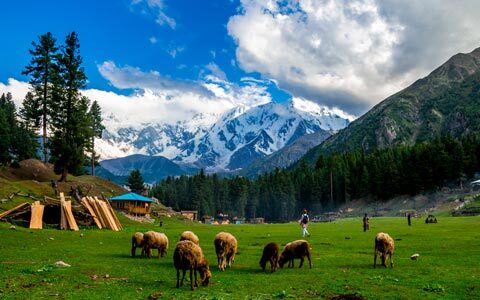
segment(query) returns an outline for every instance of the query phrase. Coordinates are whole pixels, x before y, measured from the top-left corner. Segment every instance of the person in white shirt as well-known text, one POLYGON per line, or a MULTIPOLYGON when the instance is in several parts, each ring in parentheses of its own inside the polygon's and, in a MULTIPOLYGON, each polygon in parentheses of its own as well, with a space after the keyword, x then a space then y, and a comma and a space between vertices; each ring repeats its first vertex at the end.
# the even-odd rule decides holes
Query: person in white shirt
POLYGON ((302 237, 309 236, 310 236, 310 234, 307 229, 309 220, 309 218, 306 208, 305 210, 304 208, 303 213, 299 221, 300 224, 302 228, 302 237))

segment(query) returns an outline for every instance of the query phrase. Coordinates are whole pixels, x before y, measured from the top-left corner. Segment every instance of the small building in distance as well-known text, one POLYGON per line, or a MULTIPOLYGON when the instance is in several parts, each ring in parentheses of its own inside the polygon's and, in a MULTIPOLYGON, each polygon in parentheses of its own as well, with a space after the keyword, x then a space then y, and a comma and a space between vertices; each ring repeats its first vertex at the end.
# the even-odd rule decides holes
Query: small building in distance
POLYGON ((115 209, 122 210, 134 215, 145 215, 150 214, 152 199, 148 198, 132 192, 110 198, 110 202, 115 209))
POLYGON ((193 221, 197 221, 198 219, 198 211, 188 210, 184 210, 180 211, 181 216, 182 216, 188 219, 193 221))

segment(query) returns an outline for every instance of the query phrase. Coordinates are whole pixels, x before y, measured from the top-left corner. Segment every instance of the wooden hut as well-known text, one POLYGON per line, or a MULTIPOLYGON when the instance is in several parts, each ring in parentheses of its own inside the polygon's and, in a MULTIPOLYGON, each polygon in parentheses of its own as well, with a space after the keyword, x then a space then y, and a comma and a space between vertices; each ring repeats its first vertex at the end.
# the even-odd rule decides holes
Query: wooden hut
POLYGON ((110 201, 113 207, 119 210, 123 210, 131 214, 138 215, 143 215, 150 214, 151 204, 154 201, 151 199, 132 192, 110 198, 110 201))
POLYGON ((183 210, 179 213, 184 217, 187 218, 193 221, 197 221, 198 219, 198 211, 183 210))

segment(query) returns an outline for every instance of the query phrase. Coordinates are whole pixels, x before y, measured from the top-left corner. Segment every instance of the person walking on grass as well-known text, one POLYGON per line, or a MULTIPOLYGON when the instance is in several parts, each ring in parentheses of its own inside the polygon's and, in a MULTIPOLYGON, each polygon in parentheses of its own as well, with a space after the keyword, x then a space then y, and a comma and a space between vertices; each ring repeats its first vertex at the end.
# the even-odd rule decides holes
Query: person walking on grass
POLYGON ((300 220, 299 221, 300 224, 302 228, 302 237, 305 237, 306 235, 310 237, 310 234, 307 229, 309 220, 309 217, 306 209, 304 209, 300 220))

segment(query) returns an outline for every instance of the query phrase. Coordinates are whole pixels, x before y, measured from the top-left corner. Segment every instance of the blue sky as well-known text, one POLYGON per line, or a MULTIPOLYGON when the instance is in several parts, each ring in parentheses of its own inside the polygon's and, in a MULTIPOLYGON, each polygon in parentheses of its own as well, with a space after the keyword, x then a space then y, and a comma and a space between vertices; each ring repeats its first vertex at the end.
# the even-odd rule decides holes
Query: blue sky
MULTIPOLYGON (((29 80, 20 73, 29 60, 28 50, 31 42, 37 40, 38 35, 51 31, 60 43, 69 31, 76 31, 79 35, 84 64, 89 80, 88 87, 125 93, 131 91, 116 89, 99 73, 97 65, 105 61, 113 61, 120 65, 134 66, 146 71, 155 70, 173 79, 185 79, 196 80, 206 65, 213 62, 219 66, 227 74, 229 80, 237 81, 246 74, 235 65, 235 42, 227 33, 226 25, 229 19, 237 10, 239 3, 234 1, 217 0, 209 1, 200 1, 190 0, 163 2, 165 14, 175 20, 175 27, 171 28, 168 24, 159 24, 156 20, 158 11, 154 8, 149 7, 147 3, 137 3, 127 0, 88 0, 84 1, 9 1, 3 4, 1 39, 6 42, 0 52, 0 61, 5 62, 0 70, 0 82, 12 77, 22 80, 29 80)), ((279 99, 285 99, 282 93, 278 93, 279 99)), ((257 73, 248 75, 258 77, 257 73)))
MULTIPOLYGON (((30 43, 43 33, 51 31, 61 44, 67 32, 78 31, 84 64, 89 81, 87 89, 97 90, 93 96, 100 97, 108 111, 113 112, 112 108, 134 100, 139 106, 145 101, 170 101, 181 98, 183 110, 188 110, 189 101, 197 112, 212 110, 221 103, 224 110, 240 103, 251 105, 272 101, 284 103, 291 97, 298 97, 330 107, 334 107, 358 116, 383 99, 424 76, 457 52, 469 52, 480 46, 480 1, 470 0, 449 1, 445 0, 406 1, 400 0, 353 0, 349 1, 319 0, 106 0, 61 1, 16 0, 1 2, 0 51, 0 92, 11 91, 19 104, 26 90, 24 83, 29 80, 20 73, 29 60, 30 43)), ((177 105, 170 113, 176 114, 177 105)))

